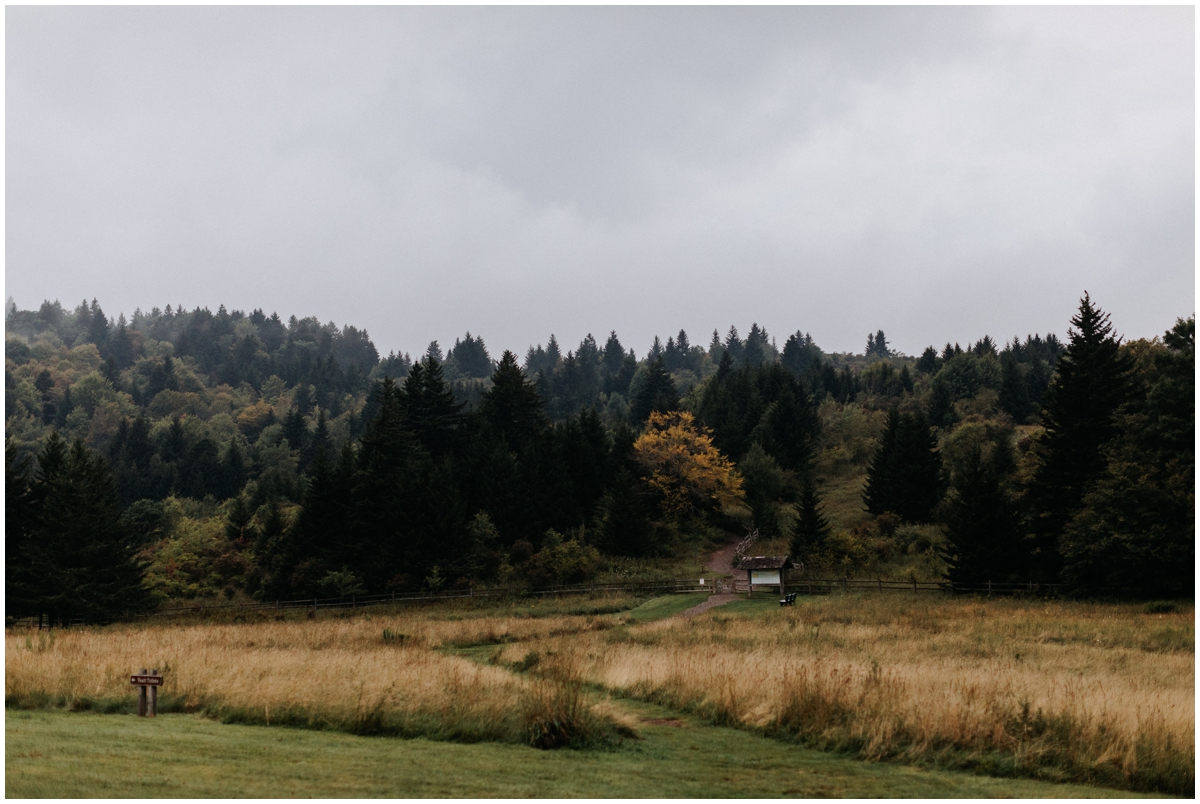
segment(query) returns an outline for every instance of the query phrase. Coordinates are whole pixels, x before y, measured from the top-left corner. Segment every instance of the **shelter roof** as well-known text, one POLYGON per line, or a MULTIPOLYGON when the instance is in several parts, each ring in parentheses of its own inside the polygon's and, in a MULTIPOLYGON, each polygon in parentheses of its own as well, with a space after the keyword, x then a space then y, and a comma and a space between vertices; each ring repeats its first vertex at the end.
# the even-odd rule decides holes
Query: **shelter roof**
POLYGON ((794 566, 789 556, 756 556, 743 558, 738 568, 742 570, 756 570, 779 569, 790 568, 794 566))

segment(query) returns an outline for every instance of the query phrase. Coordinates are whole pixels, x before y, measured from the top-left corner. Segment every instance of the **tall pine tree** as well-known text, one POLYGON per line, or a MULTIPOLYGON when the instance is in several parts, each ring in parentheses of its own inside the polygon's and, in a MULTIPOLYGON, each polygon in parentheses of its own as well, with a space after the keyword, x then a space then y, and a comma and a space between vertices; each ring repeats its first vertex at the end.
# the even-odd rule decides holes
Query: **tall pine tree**
POLYGON ((1093 305, 1086 292, 1077 313, 1071 320, 1068 345, 1057 365, 1042 414, 1043 432, 1037 444, 1038 463, 1027 492, 1035 567, 1030 568, 1044 581, 1058 580, 1062 565, 1059 542, 1068 523, 1081 508, 1084 497, 1106 467, 1102 448, 1117 433, 1116 418, 1119 408, 1129 400, 1129 365, 1119 352, 1120 339, 1113 334, 1109 316, 1093 305))

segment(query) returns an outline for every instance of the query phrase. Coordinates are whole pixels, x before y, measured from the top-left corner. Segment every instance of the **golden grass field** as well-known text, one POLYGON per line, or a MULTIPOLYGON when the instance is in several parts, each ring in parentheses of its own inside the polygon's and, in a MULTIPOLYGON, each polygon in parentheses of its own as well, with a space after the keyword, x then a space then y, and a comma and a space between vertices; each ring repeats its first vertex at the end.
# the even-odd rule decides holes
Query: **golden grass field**
POLYGON ((1134 606, 867 595, 856 599, 838 596, 804 599, 793 609, 759 608, 757 616, 731 616, 740 603, 691 621, 663 621, 635 630, 604 631, 503 646, 498 661, 530 663, 525 654, 535 650, 562 673, 583 678, 629 695, 707 714, 715 722, 739 724, 826 748, 851 750, 867 759, 921 760, 942 755, 1001 774, 1032 772, 1048 778, 1070 778, 1151 789, 1188 790, 1194 785, 1194 612, 1149 614, 1134 606))
POLYGON ((527 742, 545 746, 598 744, 632 734, 632 723, 621 715, 620 697, 637 698, 700 714, 710 721, 871 759, 971 768, 998 775, 1075 781, 1188 795, 1194 787, 1194 610, 1150 614, 1143 605, 908 597, 900 593, 800 598, 794 608, 780 609, 771 600, 738 602, 691 619, 673 618, 638 625, 624 614, 527 617, 465 612, 450 619, 431 610, 243 624, 147 624, 41 632, 10 628, 6 634, 6 701, 9 706, 100 710, 133 706, 128 674, 143 666, 165 670, 164 707, 171 711, 206 711, 225 721, 289 725, 467 741, 527 742))
POLYGON ((228 721, 343 729, 359 733, 381 733, 465 740, 538 741, 547 707, 562 704, 574 718, 599 718, 583 725, 604 729, 606 715, 581 708, 578 687, 518 675, 438 650, 446 646, 544 638, 566 631, 580 634, 612 624, 612 617, 569 616, 540 618, 482 617, 458 621, 432 618, 418 613, 247 624, 134 625, 56 631, 52 639, 43 632, 22 633, 11 629, 6 636, 6 700, 11 703, 59 705, 69 709, 106 709, 131 700, 129 673, 143 667, 162 670, 165 682, 159 693, 163 711, 208 711, 228 721))

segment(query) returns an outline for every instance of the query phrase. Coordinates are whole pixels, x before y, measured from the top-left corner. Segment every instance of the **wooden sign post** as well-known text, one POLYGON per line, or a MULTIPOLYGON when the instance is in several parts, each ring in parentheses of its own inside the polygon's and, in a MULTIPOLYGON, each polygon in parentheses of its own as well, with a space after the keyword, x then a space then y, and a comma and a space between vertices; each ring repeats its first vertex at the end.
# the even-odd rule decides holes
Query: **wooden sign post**
POLYGON ((159 674, 158 669, 152 669, 148 675, 146 668, 141 668, 140 673, 131 676, 131 685, 138 686, 138 717, 156 717, 157 689, 163 682, 163 677, 159 674))

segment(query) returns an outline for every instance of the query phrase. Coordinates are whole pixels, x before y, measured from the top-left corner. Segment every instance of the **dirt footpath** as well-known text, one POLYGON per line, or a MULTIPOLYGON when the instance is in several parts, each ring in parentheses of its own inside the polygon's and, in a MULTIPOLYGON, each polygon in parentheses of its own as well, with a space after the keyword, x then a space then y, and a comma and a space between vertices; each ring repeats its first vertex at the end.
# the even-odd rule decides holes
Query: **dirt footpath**
POLYGON ((705 565, 706 569, 728 575, 733 574, 733 568, 732 564, 739 539, 735 538, 725 546, 711 554, 705 565))
POLYGON ((712 608, 724 605, 735 600, 741 599, 741 595, 729 594, 716 594, 709 597, 706 601, 701 603, 682 612, 676 616, 688 618, 698 615, 712 608))
MULTIPOLYGON (((711 554, 705 564, 707 570, 727 575, 733 574, 733 568, 732 564, 739 539, 735 538, 723 547, 711 554)), ((711 595, 706 601, 684 611, 675 616, 690 618, 718 606, 724 605, 741 597, 737 595, 724 593, 711 595)))

